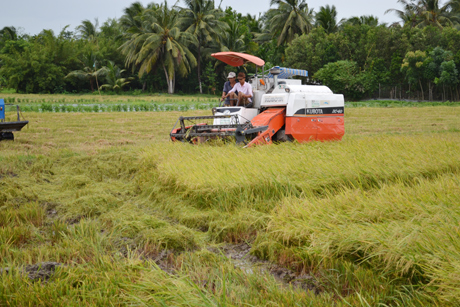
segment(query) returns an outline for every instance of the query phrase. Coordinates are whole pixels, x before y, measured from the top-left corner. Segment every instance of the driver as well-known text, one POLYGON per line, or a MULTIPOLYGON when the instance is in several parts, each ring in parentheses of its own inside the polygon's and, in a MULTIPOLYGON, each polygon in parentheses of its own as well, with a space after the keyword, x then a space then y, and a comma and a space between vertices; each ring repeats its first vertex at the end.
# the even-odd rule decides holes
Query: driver
POLYGON ((232 99, 236 100, 235 96, 238 94, 237 92, 231 95, 230 94, 230 98, 224 98, 227 93, 235 86, 236 82, 236 76, 235 72, 230 72, 227 78, 228 80, 229 81, 225 82, 223 90, 221 102, 222 101, 225 99, 225 101, 224 105, 231 105, 230 100, 231 99, 232 99))
MULTIPOLYGON (((237 101, 237 106, 245 106, 251 103, 252 101, 253 94, 251 85, 245 81, 246 76, 244 72, 239 72, 237 78, 239 82, 235 84, 231 90, 224 96, 221 98, 224 99, 228 97, 228 96, 237 91, 238 92, 237 101)), ((234 101, 230 100, 232 107, 234 102, 234 101)))

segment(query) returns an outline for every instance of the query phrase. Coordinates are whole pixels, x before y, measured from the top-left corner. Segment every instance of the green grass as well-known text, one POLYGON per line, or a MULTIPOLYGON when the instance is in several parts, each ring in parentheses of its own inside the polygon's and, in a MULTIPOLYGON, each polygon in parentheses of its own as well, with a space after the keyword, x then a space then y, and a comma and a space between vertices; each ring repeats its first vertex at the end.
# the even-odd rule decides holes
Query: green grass
POLYGON ((349 108, 352 107, 384 107, 388 108, 397 107, 413 107, 446 106, 460 106, 460 102, 456 102, 446 101, 445 102, 439 101, 427 101, 397 100, 387 100, 381 99, 383 100, 373 100, 353 102, 346 102, 345 106, 349 108))
MULTIPOLYGON (((15 136, 15 142, 0 142, 0 268, 11 268, 0 277, 0 305, 79 306, 83 305, 230 306, 456 306, 460 295, 459 194, 460 108, 453 105, 421 108, 346 108, 346 134, 342 142, 292 143, 244 149, 231 145, 195 146, 169 143, 169 131, 182 112, 23 113, 31 123, 15 136), (222 254, 213 251, 217 247, 245 241, 252 245, 251 253, 263 260, 268 260, 299 275, 306 274, 316 291, 308 291, 281 282, 266 269, 246 272, 222 254), (31 281, 21 273, 24 266, 53 260, 62 264, 47 282, 31 281)), ((210 111, 187 111, 188 115, 205 115, 210 111)))

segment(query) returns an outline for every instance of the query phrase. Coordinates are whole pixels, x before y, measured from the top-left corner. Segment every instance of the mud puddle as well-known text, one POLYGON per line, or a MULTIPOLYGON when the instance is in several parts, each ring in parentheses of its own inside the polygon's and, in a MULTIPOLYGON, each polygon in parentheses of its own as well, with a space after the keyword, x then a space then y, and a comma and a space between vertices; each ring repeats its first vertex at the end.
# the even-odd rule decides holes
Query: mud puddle
POLYGON ((227 258, 231 259, 235 267, 240 269, 248 275, 257 274, 264 274, 268 272, 270 275, 274 276, 277 281, 284 286, 290 286, 308 291, 314 291, 317 295, 321 292, 320 287, 314 276, 306 274, 298 274, 291 270, 272 263, 268 261, 262 260, 255 256, 250 254, 251 246, 245 242, 240 244, 232 244, 224 246, 220 248, 211 248, 210 251, 220 254, 224 254, 227 258))
POLYGON ((11 171, 7 171, 5 172, 1 170, 0 171, 0 180, 7 177, 11 178, 18 177, 19 175, 11 171))
MULTIPOLYGON (((54 273, 57 267, 63 265, 56 262, 43 262, 37 264, 31 265, 27 265, 21 268, 20 267, 20 272, 28 277, 32 281, 47 281, 54 273)), ((4 273, 8 274, 11 270, 9 267, 0 269, 0 275, 4 273)))
POLYGON ((157 266, 162 270, 170 274, 174 275, 176 270, 174 260, 175 256, 174 255, 174 250, 167 250, 163 249, 163 250, 154 252, 149 254, 144 254, 144 258, 150 259, 154 261, 157 266))
POLYGON ((119 255, 125 258, 129 257, 129 253, 135 253, 141 260, 146 261, 152 261, 162 270, 170 274, 174 275, 176 270, 175 261, 177 251, 170 249, 160 249, 153 246, 146 245, 141 247, 137 244, 133 238, 123 237, 115 240, 113 244, 119 248, 117 248, 119 255))

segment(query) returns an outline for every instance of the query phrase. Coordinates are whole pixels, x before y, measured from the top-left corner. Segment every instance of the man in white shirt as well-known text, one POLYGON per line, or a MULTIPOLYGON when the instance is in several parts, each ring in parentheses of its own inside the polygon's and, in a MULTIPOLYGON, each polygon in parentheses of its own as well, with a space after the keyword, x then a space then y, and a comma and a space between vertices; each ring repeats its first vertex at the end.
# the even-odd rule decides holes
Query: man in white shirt
MULTIPOLYGON (((221 99, 223 100, 236 91, 238 91, 238 100, 236 104, 236 106, 245 106, 251 103, 252 101, 253 94, 251 85, 244 80, 246 76, 244 72, 239 72, 237 78, 239 82, 235 84, 233 88, 228 92, 226 96, 221 99)), ((231 100, 231 104, 233 107, 235 102, 231 100)))

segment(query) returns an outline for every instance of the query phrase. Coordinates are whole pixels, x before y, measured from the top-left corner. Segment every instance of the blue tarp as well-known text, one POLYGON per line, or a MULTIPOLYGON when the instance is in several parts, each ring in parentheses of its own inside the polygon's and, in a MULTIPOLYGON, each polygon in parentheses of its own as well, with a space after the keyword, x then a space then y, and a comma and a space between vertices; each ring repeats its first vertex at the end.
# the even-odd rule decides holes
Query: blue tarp
POLYGON ((0 99, 0 120, 3 119, 5 119, 5 104, 3 99, 0 99))
MULTIPOLYGON (((281 67, 276 67, 278 68, 282 71, 281 72, 278 76, 278 78, 283 79, 287 79, 293 76, 301 76, 308 77, 308 71, 304 70, 296 69, 281 67)), ((273 78, 273 75, 269 73, 268 76, 269 78, 273 78)))

